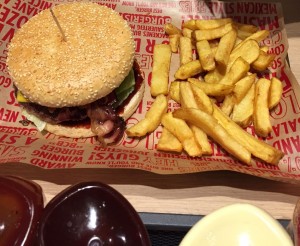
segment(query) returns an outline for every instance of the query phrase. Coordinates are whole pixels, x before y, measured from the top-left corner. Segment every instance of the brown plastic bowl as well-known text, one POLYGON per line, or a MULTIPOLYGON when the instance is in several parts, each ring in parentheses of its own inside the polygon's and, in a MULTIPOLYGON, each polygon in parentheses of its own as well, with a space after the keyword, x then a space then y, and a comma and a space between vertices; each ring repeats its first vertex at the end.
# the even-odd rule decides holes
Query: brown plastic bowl
POLYGON ((151 245, 147 231, 138 214, 132 206, 121 194, 111 187, 99 182, 85 182, 70 187, 61 192, 48 203, 44 211, 40 224, 38 232, 38 245, 45 246, 67 246, 65 245, 80 246, 123 245, 146 246, 151 245))

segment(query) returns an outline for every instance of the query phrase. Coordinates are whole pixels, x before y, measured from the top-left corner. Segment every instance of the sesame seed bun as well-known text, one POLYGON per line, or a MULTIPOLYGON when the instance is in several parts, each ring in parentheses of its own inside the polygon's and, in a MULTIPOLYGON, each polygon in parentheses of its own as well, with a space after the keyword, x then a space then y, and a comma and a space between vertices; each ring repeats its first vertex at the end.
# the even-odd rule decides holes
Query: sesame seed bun
MULTIPOLYGON (((73 138, 84 138, 91 137, 95 136, 95 133, 91 131, 91 128, 77 127, 72 127, 60 125, 51 124, 47 123, 45 127, 45 130, 56 135, 61 136, 73 138)), ((119 115, 125 120, 127 120, 136 110, 139 104, 143 97, 144 93, 145 85, 144 80, 138 91, 133 96, 128 104, 124 106, 124 111, 119 115)))
POLYGON ((93 3, 81 3, 61 4, 53 7, 53 11, 59 22, 66 37, 65 42, 48 8, 33 17, 18 30, 11 41, 8 51, 7 66, 15 84, 22 94, 32 102, 45 106, 57 108, 79 106, 88 104, 105 96, 119 86, 132 68, 135 48, 131 30, 126 21, 116 12, 106 7, 93 3))

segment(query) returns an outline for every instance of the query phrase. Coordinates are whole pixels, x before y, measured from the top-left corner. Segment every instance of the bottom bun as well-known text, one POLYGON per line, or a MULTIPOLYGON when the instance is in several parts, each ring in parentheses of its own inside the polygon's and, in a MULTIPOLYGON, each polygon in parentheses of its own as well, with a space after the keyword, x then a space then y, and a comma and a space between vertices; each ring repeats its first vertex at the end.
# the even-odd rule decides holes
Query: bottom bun
MULTIPOLYGON (((96 135, 91 130, 91 128, 77 127, 58 125, 47 123, 45 127, 45 130, 56 135, 61 136, 73 138, 85 138, 92 137, 96 135)), ((143 97, 145 88, 145 85, 144 80, 140 88, 131 99, 129 103, 125 105, 124 110, 120 115, 124 120, 127 120, 136 110, 139 105, 139 104, 143 97)))

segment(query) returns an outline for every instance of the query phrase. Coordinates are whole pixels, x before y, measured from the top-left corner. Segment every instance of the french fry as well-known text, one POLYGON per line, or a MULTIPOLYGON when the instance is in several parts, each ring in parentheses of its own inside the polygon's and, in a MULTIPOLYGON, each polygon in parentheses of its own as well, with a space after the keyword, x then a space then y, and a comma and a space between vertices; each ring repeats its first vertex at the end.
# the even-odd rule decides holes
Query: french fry
POLYGON ((214 84, 203 82, 202 83, 199 79, 193 78, 188 78, 188 81, 198 87, 202 89, 206 95, 211 96, 224 96, 230 93, 235 89, 234 85, 227 85, 218 83, 214 84))
POLYGON ((233 85, 246 75, 250 68, 250 67, 249 63, 245 61, 242 57, 238 57, 234 62, 228 73, 226 73, 224 77, 221 79, 220 83, 223 84, 229 85, 233 85))
POLYGON ((200 63, 201 61, 202 68, 207 71, 211 71, 211 70, 215 69, 215 65, 214 56, 211 49, 208 41, 206 40, 201 40, 203 41, 198 41, 196 44, 197 54, 198 52, 200 63))
POLYGON ((268 144, 258 139, 247 132, 242 128, 234 122, 227 116, 215 105, 214 107, 213 115, 218 121, 226 130, 229 134, 232 137, 249 151, 250 151, 252 155, 270 164, 277 165, 282 157, 284 156, 284 153, 268 144))
POLYGON ((255 133, 260 136, 265 137, 271 132, 272 128, 270 120, 268 99, 269 97, 269 90, 271 85, 271 81, 267 79, 261 78, 263 79, 259 79, 256 83, 255 90, 254 107, 253 118, 255 133))
POLYGON ((235 104, 234 96, 231 94, 227 95, 226 95, 220 108, 225 114, 229 116, 231 113, 235 104))
POLYGON ((267 53, 269 51, 269 47, 265 45, 261 47, 260 46, 260 50, 261 50, 267 53))
POLYGON ((169 94, 171 99, 178 103, 180 103, 180 87, 179 87, 181 82, 179 81, 174 81, 170 83, 169 94))
POLYGON ((233 54, 233 51, 230 55, 230 56, 227 67, 227 71, 229 71, 230 68, 237 58, 241 57, 247 62, 250 64, 254 62, 258 57, 260 52, 259 46, 256 40, 248 40, 245 42, 240 43, 242 44, 233 54))
POLYGON ((211 51, 213 55, 214 58, 217 51, 218 46, 217 48, 217 46, 213 46, 212 48, 211 46, 211 51))
POLYGON ((178 70, 175 73, 174 77, 177 79, 184 80, 188 78, 198 74, 204 71, 199 60, 195 60, 180 66, 178 70))
POLYGON ((279 102, 282 95, 282 83, 274 77, 272 80, 260 79, 256 82, 258 76, 249 72, 249 70, 263 72, 269 67, 275 56, 268 53, 268 46, 260 46, 260 42, 270 34, 268 30, 259 30, 256 26, 245 24, 236 23, 230 18, 211 20, 199 20, 193 19, 182 23, 182 30, 171 24, 165 25, 165 30, 169 37, 169 48, 167 57, 163 48, 153 53, 153 66, 151 86, 151 95, 157 98, 143 120, 127 130, 128 136, 141 137, 155 130, 160 123, 163 127, 161 137, 157 145, 157 150, 180 152, 184 150, 190 156, 212 155, 213 151, 211 144, 208 140, 208 136, 217 142, 230 154, 245 163, 250 164, 252 155, 268 163, 277 165, 284 154, 282 152, 253 136, 243 129, 253 123, 256 135, 266 137, 272 129, 270 121, 270 112, 279 102), (170 67, 171 52, 179 53, 180 65, 174 75, 176 80, 170 83, 169 89, 167 93, 170 67), (167 113, 167 101, 166 92, 168 97, 181 105, 181 109, 167 113), (199 58, 194 59, 193 49, 196 49, 199 58), (160 97, 164 97, 164 102, 156 103, 160 97))
POLYGON ((224 19, 220 19, 202 20, 197 20, 196 19, 195 24, 197 28, 197 29, 204 30, 218 28, 225 25, 229 23, 232 23, 232 19, 230 18, 222 18, 224 19))
POLYGON ((181 82, 179 86, 180 90, 180 99, 181 107, 184 108, 198 108, 198 106, 192 91, 190 83, 186 82, 181 82))
POLYGON ((179 140, 164 127, 163 126, 162 132, 157 145, 157 150, 166 151, 178 152, 182 152, 183 149, 182 145, 179 140))
POLYGON ((237 36, 236 39, 234 46, 234 48, 233 49, 237 47, 243 40, 241 39, 237 36))
POLYGON ((185 21, 183 24, 183 28, 187 28, 192 30, 196 30, 197 28, 196 24, 196 20, 194 19, 190 19, 192 20, 185 21))
POLYGON ((224 76, 226 72, 226 67, 225 67, 221 65, 216 65, 216 68, 213 70, 208 72, 204 77, 205 82, 214 84, 219 82, 224 76))
POLYGON ((164 25, 164 29, 167 34, 169 35, 173 35, 177 34, 181 35, 181 30, 172 24, 170 23, 168 23, 164 25))
POLYGON ((276 55, 274 54, 269 54, 265 52, 262 50, 261 49, 258 58, 251 64, 252 68, 258 71, 263 71, 267 69, 273 61, 275 59, 276 55))
POLYGON ((162 125, 168 130, 180 141, 182 145, 184 150, 191 156, 201 156, 202 154, 202 150, 201 148, 196 141, 194 137, 193 133, 187 124, 184 120, 178 119, 173 117, 172 112, 171 112, 164 114, 162 118, 162 125))
POLYGON ((267 30, 260 30, 254 33, 250 36, 248 37, 244 40, 238 45, 236 46, 232 52, 233 53, 235 53, 240 46, 242 46, 245 42, 249 40, 253 40, 257 42, 258 43, 259 43, 263 40, 269 35, 269 31, 267 30))
POLYGON ((234 156, 238 159, 247 164, 250 164, 251 159, 251 155, 249 151, 240 144, 231 136, 227 132, 218 122, 213 116, 202 111, 197 109, 186 108, 188 109, 179 109, 174 111, 174 117, 185 120, 201 129, 209 136, 213 139, 220 145, 229 153, 234 156))
POLYGON ((212 155, 213 152, 212 147, 208 140, 207 134, 202 130, 198 127, 194 125, 190 124, 189 126, 193 133, 196 141, 201 147, 202 151, 202 155, 212 155))
POLYGON ((213 109, 212 104, 210 100, 206 94, 198 87, 188 82, 182 82, 180 85, 180 99, 181 107, 184 108, 197 108, 202 110, 210 114, 211 114, 213 109))
POLYGON ((167 95, 168 93, 169 73, 171 58, 171 49, 169 45, 165 44, 158 44, 154 46, 153 60, 153 64, 152 75, 150 91, 152 96, 155 97, 161 94, 167 95))
POLYGON ((197 41, 206 40, 211 40, 215 39, 220 38, 233 29, 233 25, 232 23, 228 23, 228 24, 211 29, 195 30, 194 33, 194 37, 197 41))
POLYGON ((213 110, 212 102, 202 89, 191 83, 189 83, 190 85, 190 87, 194 96, 194 98, 199 109, 200 109, 209 114, 212 114, 213 110))
POLYGON ((235 22, 234 23, 234 24, 238 29, 239 30, 250 33, 252 33, 252 34, 258 31, 259 29, 258 27, 250 24, 246 24, 235 22))
POLYGON ((271 84, 269 92, 269 98, 268 105, 269 109, 271 109, 277 106, 280 101, 282 96, 283 88, 282 82, 278 79, 274 77, 271 80, 271 84))
POLYGON ((182 35, 191 39, 192 39, 192 36, 193 30, 188 28, 183 28, 182 31, 182 35))
MULTIPOLYGON (((199 95, 194 95, 192 88, 193 85, 187 82, 182 82, 180 85, 180 94, 181 98, 180 100, 181 104, 181 108, 199 108, 199 109, 203 108, 204 112, 206 110, 208 110, 204 107, 208 104, 204 102, 209 98, 205 95, 204 96, 204 100, 203 98, 199 99, 199 95)), ((195 126, 190 124, 189 126, 193 133, 196 141, 201 148, 202 150, 202 154, 206 154, 207 155, 212 153, 211 145, 210 145, 208 141, 207 136, 201 129, 195 126)), ((212 103, 211 102, 207 102, 210 104, 212 103)), ((212 105, 211 105, 211 109, 212 109, 212 105)))
POLYGON ((239 102, 234 105, 231 117, 232 120, 243 128, 244 128, 248 127, 251 123, 252 122, 253 108, 255 92, 255 84, 252 84, 250 88, 246 94, 239 102))
POLYGON ((178 51, 179 43, 180 35, 178 34, 173 34, 175 35, 170 35, 169 38, 169 44, 171 48, 171 50, 173 53, 177 53, 178 51))
POLYGON ((179 40, 179 48, 180 60, 180 64, 183 65, 192 61, 193 60, 192 43, 190 38, 181 36, 179 40))
POLYGON ((144 119, 143 118, 140 122, 133 126, 127 129, 126 132, 127 136, 132 137, 142 137, 149 133, 153 132, 156 128, 160 125, 162 116, 167 112, 168 103, 167 100, 166 96, 165 96, 161 94, 156 97, 156 98, 151 107, 147 112, 144 119))
POLYGON ((234 23, 237 28, 238 28, 237 35, 239 38, 243 40, 247 38, 253 34, 254 33, 258 31, 258 27, 257 27, 253 25, 244 24, 238 23, 234 23))
POLYGON ((253 34, 253 33, 248 32, 241 30, 238 29, 237 32, 237 36, 242 40, 244 40, 253 34))
POLYGON ((236 40, 237 34, 236 30, 231 30, 223 36, 220 40, 215 56, 215 61, 224 66, 227 66, 228 61, 230 56, 230 54, 235 44, 236 40))
POLYGON ((256 79, 256 74, 252 74, 248 75, 243 78, 236 83, 234 88, 233 90, 233 94, 235 101, 235 103, 239 103, 245 96, 248 92, 251 87, 254 83, 256 79))

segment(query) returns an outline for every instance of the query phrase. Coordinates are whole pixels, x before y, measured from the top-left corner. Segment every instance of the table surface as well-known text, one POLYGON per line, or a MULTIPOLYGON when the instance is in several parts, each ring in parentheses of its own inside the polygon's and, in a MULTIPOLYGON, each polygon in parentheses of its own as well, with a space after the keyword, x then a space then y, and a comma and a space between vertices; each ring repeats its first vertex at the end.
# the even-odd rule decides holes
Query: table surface
MULTIPOLYGON (((123 194, 132 204, 138 212, 205 215, 216 209, 229 204, 236 203, 250 203, 266 210, 277 219, 291 219, 294 207, 300 194, 300 186, 292 184, 278 182, 237 173, 225 171, 210 172, 179 175, 160 175, 138 170, 100 169, 45 170, 32 166, 23 164, 10 163, 0 165, 0 173, 3 175, 18 175, 28 179, 34 180, 42 186, 45 196, 46 203, 59 192, 70 185, 78 182, 89 181, 100 181, 109 184, 123 194)), ((282 2, 284 13, 287 33, 289 40, 289 58, 291 67, 298 81, 300 81, 300 57, 298 51, 300 48, 300 16, 297 12, 299 8, 294 5, 300 5, 297 1, 287 0, 282 2)))

